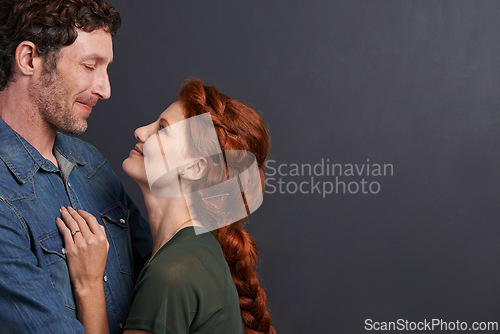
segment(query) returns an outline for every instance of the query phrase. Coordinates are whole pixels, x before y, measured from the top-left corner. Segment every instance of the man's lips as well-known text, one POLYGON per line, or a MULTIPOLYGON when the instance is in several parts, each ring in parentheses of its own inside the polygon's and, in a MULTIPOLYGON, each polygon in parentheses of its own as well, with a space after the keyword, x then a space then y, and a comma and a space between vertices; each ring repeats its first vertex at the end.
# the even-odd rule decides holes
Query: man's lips
POLYGON ((79 100, 75 102, 81 105, 90 111, 96 105, 97 101, 85 101, 79 100))
POLYGON ((92 107, 86 104, 80 102, 76 102, 77 104, 86 110, 87 110, 88 114, 89 113, 92 111, 92 107))

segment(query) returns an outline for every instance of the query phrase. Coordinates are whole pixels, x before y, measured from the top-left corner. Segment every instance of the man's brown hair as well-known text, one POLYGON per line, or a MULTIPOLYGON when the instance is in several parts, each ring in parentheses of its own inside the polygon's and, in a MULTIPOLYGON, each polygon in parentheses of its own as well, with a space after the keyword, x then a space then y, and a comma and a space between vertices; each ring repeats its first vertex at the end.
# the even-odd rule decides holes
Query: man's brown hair
POLYGON ((0 91, 7 87, 13 76, 13 67, 16 48, 22 41, 30 41, 35 44, 37 56, 45 57, 47 69, 55 69, 57 52, 63 47, 70 45, 75 41, 78 35, 76 28, 89 32, 102 28, 115 37, 121 25, 121 18, 118 12, 105 0, 0 0, 0 91))

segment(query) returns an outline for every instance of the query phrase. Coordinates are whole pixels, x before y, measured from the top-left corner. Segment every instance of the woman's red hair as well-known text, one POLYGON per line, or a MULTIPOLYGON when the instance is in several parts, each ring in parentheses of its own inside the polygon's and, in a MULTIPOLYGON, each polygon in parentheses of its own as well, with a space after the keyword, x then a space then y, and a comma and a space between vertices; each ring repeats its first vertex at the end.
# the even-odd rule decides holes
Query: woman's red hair
MULTIPOLYGON (((187 80, 182 86, 179 95, 179 99, 183 104, 187 118, 206 113, 210 114, 215 127, 218 138, 223 151, 235 150, 251 152, 255 155, 260 174, 262 189, 264 185, 264 173, 263 168, 270 149, 270 141, 268 131, 258 113, 250 107, 223 94, 213 87, 206 85, 199 79, 187 80)), ((275 334, 267 304, 267 298, 256 272, 258 252, 255 242, 245 228, 246 218, 234 223, 217 229, 212 232, 220 244, 229 267, 237 290, 239 295, 241 314, 245 328, 246 334, 255 334, 260 333, 275 334)), ((239 166, 226 166, 219 168, 219 174, 227 174, 227 168, 239 169, 239 166)))

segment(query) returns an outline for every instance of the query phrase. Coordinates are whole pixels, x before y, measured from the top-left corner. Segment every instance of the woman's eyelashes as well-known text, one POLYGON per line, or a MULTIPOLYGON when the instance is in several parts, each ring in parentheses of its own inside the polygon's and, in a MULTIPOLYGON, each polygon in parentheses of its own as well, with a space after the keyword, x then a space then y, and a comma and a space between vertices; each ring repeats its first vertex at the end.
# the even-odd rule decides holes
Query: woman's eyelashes
POLYGON ((158 120, 158 129, 159 131, 165 129, 165 130, 169 128, 170 125, 169 122, 163 117, 158 120))
POLYGON ((158 132, 162 132, 164 135, 168 135, 168 126, 166 126, 160 122, 159 123, 158 128, 158 132))

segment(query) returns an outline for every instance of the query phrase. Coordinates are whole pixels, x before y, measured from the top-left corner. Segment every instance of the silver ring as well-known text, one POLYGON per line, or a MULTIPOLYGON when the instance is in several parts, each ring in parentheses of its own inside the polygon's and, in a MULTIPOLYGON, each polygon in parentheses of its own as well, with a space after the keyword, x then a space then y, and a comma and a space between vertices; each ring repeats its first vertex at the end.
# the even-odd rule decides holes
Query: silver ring
POLYGON ((71 231, 72 236, 73 236, 77 233, 81 231, 79 230, 73 230, 75 231, 71 231))

